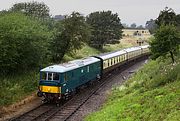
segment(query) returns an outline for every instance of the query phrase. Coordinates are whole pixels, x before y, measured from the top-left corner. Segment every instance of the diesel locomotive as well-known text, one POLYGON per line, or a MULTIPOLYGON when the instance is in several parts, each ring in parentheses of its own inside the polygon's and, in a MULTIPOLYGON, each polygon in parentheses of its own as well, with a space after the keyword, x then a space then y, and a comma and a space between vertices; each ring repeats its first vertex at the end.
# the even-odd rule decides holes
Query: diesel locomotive
POLYGON ((149 45, 145 45, 143 46, 133 47, 113 52, 85 58, 77 60, 72 61, 65 63, 49 66, 40 70, 40 78, 38 90, 39 88, 39 90, 37 94, 39 97, 44 97, 45 102, 46 101, 55 101, 57 104, 62 98, 65 99, 74 92, 76 91, 76 89, 90 81, 100 79, 103 75, 103 74, 107 73, 112 70, 121 66, 124 64, 137 59, 138 58, 146 56, 149 54, 149 45))

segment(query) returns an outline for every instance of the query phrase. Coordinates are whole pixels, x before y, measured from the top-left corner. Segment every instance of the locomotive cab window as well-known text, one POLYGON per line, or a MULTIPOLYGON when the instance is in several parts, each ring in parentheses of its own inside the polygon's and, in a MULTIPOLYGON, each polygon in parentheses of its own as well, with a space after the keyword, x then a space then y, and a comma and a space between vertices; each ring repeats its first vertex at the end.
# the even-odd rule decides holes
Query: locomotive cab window
POLYGON ((41 80, 53 80, 51 81, 55 80, 59 80, 59 74, 58 73, 46 72, 41 72, 41 80))

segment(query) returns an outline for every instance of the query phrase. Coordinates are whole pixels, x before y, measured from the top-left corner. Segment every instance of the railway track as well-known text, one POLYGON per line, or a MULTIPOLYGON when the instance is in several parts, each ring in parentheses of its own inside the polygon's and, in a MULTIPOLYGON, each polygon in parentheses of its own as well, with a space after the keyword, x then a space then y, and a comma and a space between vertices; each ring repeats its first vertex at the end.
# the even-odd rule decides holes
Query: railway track
MULTIPOLYGON (((129 66, 133 65, 131 64, 124 67, 122 68, 124 69, 114 71, 106 76, 102 79, 95 82, 97 83, 93 83, 89 86, 79 91, 81 92, 72 97, 69 101, 60 104, 60 106, 58 107, 54 104, 43 104, 32 110, 18 117, 11 120, 12 121, 65 121, 67 120, 81 108, 88 100, 89 99, 99 91, 107 82, 113 78, 114 78, 114 76, 119 74, 120 77, 124 79, 123 75, 120 74, 120 72, 129 66)), ((130 71, 129 73, 131 73, 130 71)))
POLYGON ((54 109, 55 107, 56 106, 52 105, 44 103, 45 104, 42 104, 35 108, 23 114, 18 117, 12 119, 9 121, 31 121, 35 119, 37 117, 44 114, 45 113, 49 111, 54 109))

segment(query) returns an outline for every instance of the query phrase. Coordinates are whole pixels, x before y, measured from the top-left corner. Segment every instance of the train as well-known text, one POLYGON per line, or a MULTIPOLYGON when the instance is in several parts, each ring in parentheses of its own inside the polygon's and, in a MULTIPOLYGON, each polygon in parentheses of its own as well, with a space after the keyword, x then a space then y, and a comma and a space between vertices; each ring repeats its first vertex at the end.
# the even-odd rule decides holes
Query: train
POLYGON ((150 52, 149 47, 151 46, 147 45, 143 45, 143 46, 132 47, 113 52, 103 54, 95 56, 88 57, 81 59, 75 60, 65 63, 53 65, 47 67, 40 70, 40 80, 39 82, 37 95, 40 97, 43 97, 43 101, 48 101, 46 102, 55 101, 57 104, 62 99, 69 99, 67 98, 80 87, 86 84, 91 81, 95 81, 102 78, 105 74, 115 69, 123 66, 123 65, 133 61, 139 58, 148 56, 150 52))

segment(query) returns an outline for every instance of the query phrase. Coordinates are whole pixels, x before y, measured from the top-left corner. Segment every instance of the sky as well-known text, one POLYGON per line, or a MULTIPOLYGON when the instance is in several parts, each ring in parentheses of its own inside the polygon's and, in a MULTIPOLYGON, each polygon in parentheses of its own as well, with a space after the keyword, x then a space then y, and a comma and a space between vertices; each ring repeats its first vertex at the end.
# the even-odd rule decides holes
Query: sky
MULTIPOLYGON (((50 14, 54 16, 55 15, 66 15, 71 13, 74 11, 80 12, 82 14, 87 15, 91 13, 92 12, 105 10, 104 11, 110 10, 114 13, 118 13, 122 23, 125 23, 129 25, 133 23, 135 23, 138 25, 145 25, 146 21, 152 19, 156 19, 158 16, 161 10, 163 10, 166 6, 173 9, 174 10, 176 14, 180 14, 180 0, 35 0, 33 1, 43 2, 50 7, 50 14)), ((25 2, 29 2, 33 0, 0 0, 0 10, 11 8, 14 3, 25 2)))

